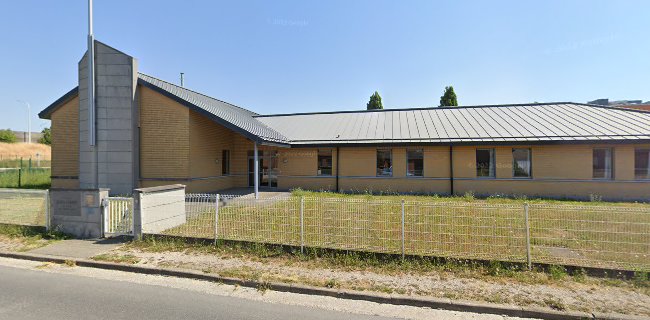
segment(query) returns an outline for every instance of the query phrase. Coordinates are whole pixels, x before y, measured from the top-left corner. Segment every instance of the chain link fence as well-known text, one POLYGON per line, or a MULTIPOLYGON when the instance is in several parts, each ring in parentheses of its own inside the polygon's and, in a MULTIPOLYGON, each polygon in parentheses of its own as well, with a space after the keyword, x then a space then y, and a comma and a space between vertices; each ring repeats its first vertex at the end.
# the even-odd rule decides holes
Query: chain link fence
POLYGON ((650 271, 650 207, 548 205, 492 204, 481 202, 441 202, 382 200, 357 198, 278 196, 257 200, 250 196, 235 196, 208 194, 186 194, 184 223, 158 233, 161 234, 198 238, 230 240, 309 247, 407 255, 431 256, 448 258, 494 260, 527 263, 543 263, 630 270, 650 271))
POLYGON ((43 226, 48 227, 49 215, 49 195, 47 190, 34 190, 12 189, 0 189, 0 223, 5 224, 11 224, 31 226, 43 226))

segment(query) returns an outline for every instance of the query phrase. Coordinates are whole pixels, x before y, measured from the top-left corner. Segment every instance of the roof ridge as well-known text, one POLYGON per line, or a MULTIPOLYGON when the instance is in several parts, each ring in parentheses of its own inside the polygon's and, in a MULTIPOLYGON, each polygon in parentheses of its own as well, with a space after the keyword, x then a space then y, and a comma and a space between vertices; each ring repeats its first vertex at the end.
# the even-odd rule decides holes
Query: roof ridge
MULTIPOLYGON (((460 109, 483 108, 509 107, 532 106, 558 105, 561 104, 586 105, 581 103, 571 102, 548 102, 546 103, 532 103, 510 104, 482 105, 455 106, 435 107, 404 108, 385 109, 365 110, 353 110, 331 111, 304 112, 298 113, 272 114, 254 116, 255 118, 283 116, 304 115, 327 114, 363 113, 382 112, 403 111, 407 111, 440 109, 444 110, 449 109, 460 109)), ((588 105, 591 106, 598 106, 596 105, 588 105)), ((616 108, 620 110, 622 108, 616 108)))
POLYGON ((259 114, 255 112, 250 110, 233 104, 213 97, 207 95, 175 84, 170 82, 148 74, 146 74, 142 72, 138 72, 138 77, 141 75, 155 79, 181 89, 200 95, 217 101, 226 104, 246 111, 251 113, 255 116, 259 116, 259 114))

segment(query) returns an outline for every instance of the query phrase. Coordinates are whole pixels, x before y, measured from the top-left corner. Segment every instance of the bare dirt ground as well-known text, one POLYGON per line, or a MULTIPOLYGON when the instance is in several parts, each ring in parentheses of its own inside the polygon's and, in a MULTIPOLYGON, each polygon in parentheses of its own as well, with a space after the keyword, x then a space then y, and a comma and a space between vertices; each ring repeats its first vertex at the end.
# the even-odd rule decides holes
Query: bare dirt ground
POLYGON ((302 261, 295 259, 271 258, 210 254, 190 251, 172 252, 146 252, 140 249, 127 246, 100 257, 103 260, 152 266, 186 268, 226 276, 261 281, 300 283, 317 286, 381 292, 395 294, 451 298, 457 300, 480 301, 509 305, 542 307, 558 310, 568 310, 650 316, 650 290, 645 282, 640 286, 634 285, 632 281, 594 278, 585 276, 579 278, 566 275, 558 277, 539 272, 520 272, 514 276, 489 276, 476 271, 447 271, 441 270, 408 272, 377 270, 370 268, 322 267, 317 260, 302 261))

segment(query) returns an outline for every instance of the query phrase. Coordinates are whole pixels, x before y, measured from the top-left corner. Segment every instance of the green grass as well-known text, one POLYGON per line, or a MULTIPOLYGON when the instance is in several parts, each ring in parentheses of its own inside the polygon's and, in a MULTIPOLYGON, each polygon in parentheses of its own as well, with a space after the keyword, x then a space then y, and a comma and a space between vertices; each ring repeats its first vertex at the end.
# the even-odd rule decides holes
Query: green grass
POLYGON ((0 223, 0 240, 6 238, 11 240, 20 244, 16 250, 19 251, 26 251, 45 246, 53 242, 70 238, 69 236, 63 233, 54 231, 45 231, 44 228, 30 226, 10 225, 0 223))
POLYGON ((0 172, 0 188, 13 188, 36 189, 48 189, 51 185, 51 169, 39 169, 41 168, 29 170, 23 169, 20 175, 20 187, 19 184, 19 170, 9 170, 0 172))
MULTIPOLYGON (((4 159, 0 160, 0 168, 21 168, 21 159, 17 159, 4 159)), ((34 158, 31 163, 32 168, 37 168, 37 165, 40 165, 40 167, 51 167, 51 160, 41 160, 39 164, 34 158)), ((30 163, 29 159, 22 159, 22 168, 25 169, 29 168, 30 163)))
MULTIPOLYGON (((256 207, 242 200, 234 200, 219 209, 219 239, 299 246, 303 244, 307 247, 395 254, 402 253, 401 224, 401 199, 405 199, 404 244, 405 254, 463 259, 476 259, 518 262, 526 262, 526 232, 523 204, 529 203, 531 246, 533 262, 631 270, 650 270, 650 205, 642 203, 618 203, 562 201, 557 200, 492 198, 478 199, 469 196, 457 197, 382 195, 345 195, 330 193, 315 193, 299 191, 287 199, 262 201, 256 207), (300 199, 304 195, 304 239, 300 239, 300 199)), ((186 224, 165 231, 164 234, 213 239, 215 232, 214 204, 187 203, 187 212, 191 212, 186 224)))
POLYGON ((26 191, 24 192, 0 192, 0 223, 22 225, 45 226, 45 193, 38 191, 26 191))

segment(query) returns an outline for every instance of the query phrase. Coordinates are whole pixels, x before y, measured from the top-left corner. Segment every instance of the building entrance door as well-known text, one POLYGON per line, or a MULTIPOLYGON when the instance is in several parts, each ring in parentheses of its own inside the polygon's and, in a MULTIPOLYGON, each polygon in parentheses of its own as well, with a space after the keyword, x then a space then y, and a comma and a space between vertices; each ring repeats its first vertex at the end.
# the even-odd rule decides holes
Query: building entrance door
MULTIPOLYGON (((258 151, 259 167, 259 187, 277 188, 278 159, 277 152, 274 151, 270 152, 258 151)), ((253 152, 249 150, 248 163, 248 184, 250 187, 254 187, 254 159, 253 152)))

